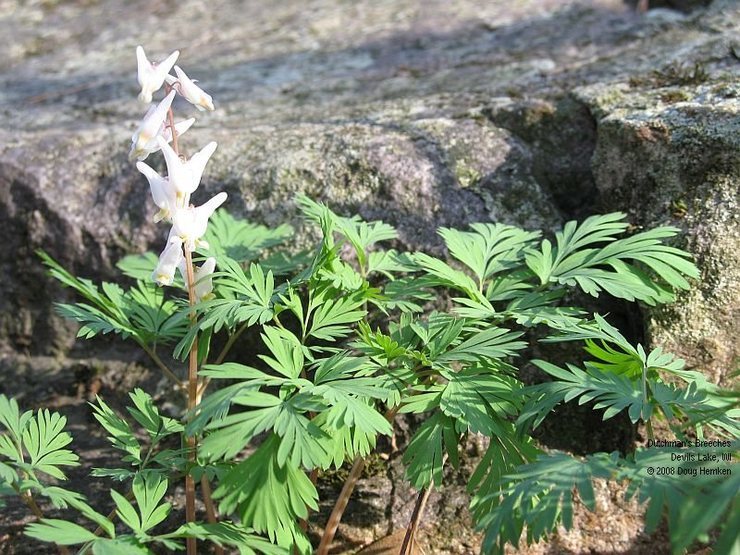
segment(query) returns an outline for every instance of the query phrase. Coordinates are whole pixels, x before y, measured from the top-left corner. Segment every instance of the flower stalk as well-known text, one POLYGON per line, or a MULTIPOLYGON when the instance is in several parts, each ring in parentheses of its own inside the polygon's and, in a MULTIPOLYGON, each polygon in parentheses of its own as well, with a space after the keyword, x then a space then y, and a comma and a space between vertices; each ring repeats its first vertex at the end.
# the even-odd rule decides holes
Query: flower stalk
MULTIPOLYGON (((193 124, 193 118, 176 124, 172 107, 175 96, 179 95, 201 111, 215 109, 211 97, 196 85, 175 63, 179 55, 177 50, 159 64, 148 61, 143 48, 139 45, 137 52, 139 83, 142 89, 139 99, 147 103, 152 102, 153 96, 164 84, 165 99, 150 107, 132 138, 131 158, 139 160, 136 167, 147 178, 154 202, 160 210, 153 220, 172 223, 167 242, 151 278, 160 286, 173 285, 178 268, 185 281, 188 297, 190 326, 197 326, 196 304, 212 296, 212 284, 210 276, 215 269, 216 258, 209 258, 197 269, 193 263, 193 253, 196 248, 209 248, 203 239, 210 216, 226 199, 226 193, 220 193, 197 208, 190 203, 190 197, 198 187, 206 164, 217 147, 212 141, 188 160, 180 153, 179 136, 193 124), (160 150, 165 158, 168 176, 163 177, 142 161, 149 155, 160 150), (173 66, 177 77, 168 75, 173 66)), ((187 382, 183 383, 164 365, 152 349, 146 350, 167 376, 187 390, 187 418, 195 416, 202 393, 198 379, 198 337, 196 333, 189 353, 187 382)), ((185 475, 185 494, 186 522, 196 522, 195 499, 195 482, 190 472, 185 475)), ((207 478, 203 477, 201 483, 208 521, 216 522, 216 514, 207 478)), ((198 437, 194 435, 186 438, 190 470, 197 464, 198 437)), ((196 538, 188 538, 186 542, 188 555, 195 555, 197 550, 196 538)), ((219 547, 217 554, 223 552, 219 547)))
MULTIPOLYGON (((198 387, 197 378, 198 352, 198 340, 196 335, 193 340, 189 356, 188 373, 188 414, 194 415, 198 399, 197 393, 198 387)), ((190 315, 191 326, 197 326, 196 315, 194 309, 196 302, 194 280, 194 275, 191 252, 185 248, 185 265, 187 278, 189 303, 191 308, 190 315)), ((192 475, 188 472, 186 476, 185 490, 186 494, 186 519, 188 523, 195 522, 195 484, 192 475)), ((187 440, 188 448, 188 459, 194 466, 197 458, 197 441, 195 436, 189 436, 187 440)), ((194 555, 197 551, 195 538, 187 538, 187 555, 194 555)))

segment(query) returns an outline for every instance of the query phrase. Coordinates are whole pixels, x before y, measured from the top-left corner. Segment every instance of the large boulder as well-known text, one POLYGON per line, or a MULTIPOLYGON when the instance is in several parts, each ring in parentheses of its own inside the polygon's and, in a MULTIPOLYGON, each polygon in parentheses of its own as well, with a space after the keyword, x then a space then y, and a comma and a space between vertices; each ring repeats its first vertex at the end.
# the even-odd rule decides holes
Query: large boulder
MULTIPOLYGON (((0 207, 7 252, 0 265, 0 368, 9 381, 21 381, 38 366, 45 384, 71 368, 82 376, 115 373, 131 361, 147 363, 110 342, 74 343, 75 329, 55 316, 50 304, 68 295, 45 277, 34 250, 42 247, 74 272, 97 279, 116 277, 115 262, 127 253, 161 249, 166 231, 151 223, 147 184, 127 158, 128 140, 145 108, 136 103, 134 47, 141 43, 155 60, 180 47, 182 66, 214 96, 217 111, 203 116, 181 142, 188 153, 214 139, 220 143, 195 202, 226 189, 231 211, 272 226, 290 220, 298 227, 297 243, 309 240, 290 199, 302 191, 344 213, 384 219, 399 227, 403 247, 443 252, 435 228, 494 220, 547 230, 594 212, 626 210, 634 226, 676 225, 684 231, 678 244, 696 254, 703 278, 673 306, 643 311, 631 325, 648 330, 647 343, 667 346, 720 382, 737 358, 738 256, 737 58, 740 11, 731 0, 719 0, 688 15, 658 9, 640 16, 619 0, 559 0, 424 2, 348 2, 332 1, 244 3, 237 0, 27 2, 0 0, 0 31, 10 39, 0 43, 0 207)), ((599 485, 597 518, 578 510, 579 529, 530 550, 665 552, 665 543, 642 535, 635 507, 620 500, 617 485, 599 485)), ((403 527, 414 501, 396 456, 364 477, 340 535, 348 549, 403 527), (379 519, 369 524, 363 515, 368 506, 379 519)), ((425 544, 435 553, 471 553, 481 539, 471 530, 463 483, 478 454, 473 445, 461 474, 448 474, 445 491, 431 498, 425 544)), ((116 380, 101 379, 103 393, 114 394, 116 380)), ((184 115, 190 108, 178 102, 177 112, 184 115)), ((331 498, 332 481, 321 484, 331 498)), ((64 378, 63 388, 78 387, 64 378)), ((72 395, 69 404, 85 401, 72 395)))

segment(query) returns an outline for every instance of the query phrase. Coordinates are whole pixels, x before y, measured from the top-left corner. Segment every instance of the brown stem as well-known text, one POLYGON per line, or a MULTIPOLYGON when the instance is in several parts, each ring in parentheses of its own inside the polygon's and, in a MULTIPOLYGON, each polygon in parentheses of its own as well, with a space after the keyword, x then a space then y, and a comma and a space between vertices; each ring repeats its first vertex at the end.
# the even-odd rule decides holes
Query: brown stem
POLYGON ((415 537, 418 526, 426 504, 433 488, 433 482, 423 490, 420 491, 413 511, 411 519, 407 528, 405 536, 400 550, 399 555, 407 555, 413 552, 413 547, 415 543, 415 537))
MULTIPOLYGON (((345 482, 327 523, 316 555, 327 555, 329 548, 339 526, 342 517, 355 486, 365 466, 365 459, 359 456, 354 459, 352 468, 345 482)), ((390 422, 392 422, 399 408, 395 407, 386 411, 385 418, 390 422)))
MULTIPOLYGON (((205 474, 201 478, 201 488, 206 511, 206 516, 209 523, 214 524, 218 521, 214 503, 213 502, 210 484, 205 474)), ((214 545, 214 551, 215 555, 224 555, 224 549, 218 545, 214 545)))
MULTIPOLYGON (((193 416, 198 400, 197 366, 198 362, 198 340, 196 334, 192 344, 189 357, 188 376, 188 413, 193 416)), ((196 303, 194 284, 194 275, 191 252, 185 248, 185 263, 189 302, 191 308, 190 315, 191 325, 196 326, 196 315, 193 309, 196 303)), ((195 483, 192 476, 189 472, 185 480, 186 506, 186 523, 195 522, 195 483)), ((195 436, 187 437, 189 462, 195 464, 197 455, 197 444, 195 436)), ((186 542, 187 548, 187 555, 197 555, 196 538, 187 538, 186 542)))
MULTIPOLYGON (((359 456, 355 458, 350 473, 345 482, 327 523, 318 549, 315 555, 327 555, 331 543, 341 520, 344 511, 358 479, 365 465, 365 459, 359 456)), ((395 407, 386 411, 385 418, 390 422, 392 422, 399 408, 395 407)))
MULTIPOLYGON (((174 120, 174 113, 171 107, 168 111, 168 127, 170 128, 172 136, 172 147, 175 153, 179 155, 178 140, 177 132, 175 127, 174 120)), ((166 94, 168 94, 172 91, 172 87, 168 84, 166 87, 166 94)))
MULTIPOLYGON (((405 535, 403 543, 400 550, 399 555, 406 555, 412 552, 415 540, 415 536, 429 496, 434 486, 433 480, 424 490, 420 491, 405 535)), ((446 452, 442 459, 442 467, 446 463, 448 456, 446 452)))
POLYGON ((329 549, 346 507, 356 484, 365 466, 365 459, 359 456, 355 458, 351 471, 345 482, 328 520, 318 548, 315 555, 328 555, 329 549))
MULTIPOLYGON (((193 340, 189 356, 187 389, 188 393, 188 412, 192 417, 198 402, 198 382, 197 378, 198 352, 198 339, 196 334, 193 340)), ((196 303, 194 284, 194 273, 191 253, 186 247, 185 253, 186 279, 187 283, 189 304, 191 308, 190 313, 191 327, 196 325, 196 314, 193 308, 196 303)), ((195 483, 191 474, 187 473, 185 477, 186 519, 188 523, 195 522, 195 483)), ((177 133, 174 123, 174 114, 171 107, 166 115, 172 136, 172 148, 179 157, 179 150, 177 133)), ((189 461, 194 464, 197 457, 197 439, 193 436, 187 438, 188 454, 189 461)), ((196 538, 186 538, 187 555, 196 555, 197 551, 196 538)), ((172 87, 168 85, 165 89, 168 95, 172 87)))

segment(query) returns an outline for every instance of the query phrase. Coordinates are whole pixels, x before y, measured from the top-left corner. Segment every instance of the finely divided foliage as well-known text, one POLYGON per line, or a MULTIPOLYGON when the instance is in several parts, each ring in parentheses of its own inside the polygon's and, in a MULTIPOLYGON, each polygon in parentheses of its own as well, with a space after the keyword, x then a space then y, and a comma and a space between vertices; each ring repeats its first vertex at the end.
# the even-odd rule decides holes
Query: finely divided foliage
MULTIPOLYGON (((669 302, 699 274, 686 253, 666 244, 679 230, 662 228, 630 234, 623 213, 589 217, 581 225, 571 221, 551 240, 539 233, 501 224, 473 224, 469 230, 439 229, 450 259, 386 248, 398 235, 390 225, 340 215, 300 194, 295 201, 306 220, 319 231, 316 247, 297 253, 288 245, 293 229, 285 225, 271 230, 216 210, 206 228, 197 213, 184 213, 211 147, 191 158, 195 169, 168 155, 169 126, 148 123, 135 136, 133 152, 141 157, 163 149, 178 183, 146 172, 156 203, 179 231, 168 240, 177 257, 193 255, 196 272, 214 259, 216 269, 192 285, 202 293, 189 303, 180 293, 190 272, 177 276, 168 254, 128 256, 119 263, 127 284, 97 283, 72 275, 45 253, 39 253, 51 276, 79 294, 81 301, 56 305, 60 315, 78 322, 84 339, 113 332, 142 346, 157 368, 182 387, 185 358, 197 368, 197 403, 167 412, 141 388, 132 391, 126 415, 116 412, 100 397, 90 407, 121 462, 113 467, 93 468, 92 475, 110 484, 115 511, 104 517, 80 494, 60 487, 67 467, 79 466, 63 416, 44 410, 22 413, 15 401, 0 395, 0 495, 18 495, 39 518, 25 530, 33 538, 98 554, 172 552, 197 539, 248 553, 311 553, 306 523, 318 508, 317 477, 354 461, 353 469, 374 451, 381 437, 390 438, 397 413, 422 416, 402 455, 408 480, 419 490, 444 487, 446 467, 459 467, 461 446, 470 435, 484 436, 489 446, 468 481, 472 512, 484 536, 484 553, 503 552, 506 545, 543 539, 558 526, 572 527, 575 502, 594 510, 593 479, 628 481, 628 494, 646 502, 648 533, 665 517, 676 553, 716 530, 717 550, 731 550, 740 528, 737 473, 687 480, 685 474, 698 468, 696 461, 672 461, 668 450, 642 449, 627 455, 599 453, 583 458, 539 449, 530 435, 561 402, 589 403, 606 420, 625 411, 633 423, 666 420, 678 440, 709 437, 726 438, 728 454, 738 452, 737 395, 718 389, 667 352, 631 344, 606 318, 567 303, 572 290, 652 304, 669 302), (561 365, 533 359, 548 381, 527 386, 518 379, 534 336, 545 342, 583 342, 584 358, 561 365), (202 483, 207 522, 173 520, 172 486, 184 477, 202 483), (46 500, 70 519, 45 518, 35 499, 46 500), (647 475, 648 467, 674 468, 660 478, 647 475), (158 141, 144 135, 150 127, 161 135, 158 141)), ((212 101, 180 71, 181 84, 165 72, 164 80, 199 107, 212 109, 212 101)), ((162 84, 155 64, 140 71, 144 96, 162 84)), ((329 525, 323 542, 332 543, 329 525)))

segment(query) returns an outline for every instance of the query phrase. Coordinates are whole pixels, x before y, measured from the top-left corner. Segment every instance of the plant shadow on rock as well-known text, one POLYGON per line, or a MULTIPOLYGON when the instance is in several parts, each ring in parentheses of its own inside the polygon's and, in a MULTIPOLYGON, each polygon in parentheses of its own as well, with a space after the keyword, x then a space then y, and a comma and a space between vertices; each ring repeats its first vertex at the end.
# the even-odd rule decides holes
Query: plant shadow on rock
MULTIPOLYGON (((603 420, 604 410, 594 410, 595 401, 580 405, 576 400, 557 406, 532 434, 546 448, 565 451, 579 455, 618 451, 623 455, 633 452, 638 438, 638 426, 631 422, 625 411, 607 420, 603 420)), ((605 316, 633 344, 645 344, 643 319, 637 304, 601 295, 597 300, 579 292, 573 305, 582 307, 605 316)), ((583 346, 579 343, 548 344, 539 342, 533 348, 531 358, 540 358, 563 368, 567 362, 580 367, 584 358, 583 346)), ((520 371, 520 378, 527 385, 550 381, 550 377, 530 363, 520 371)))

